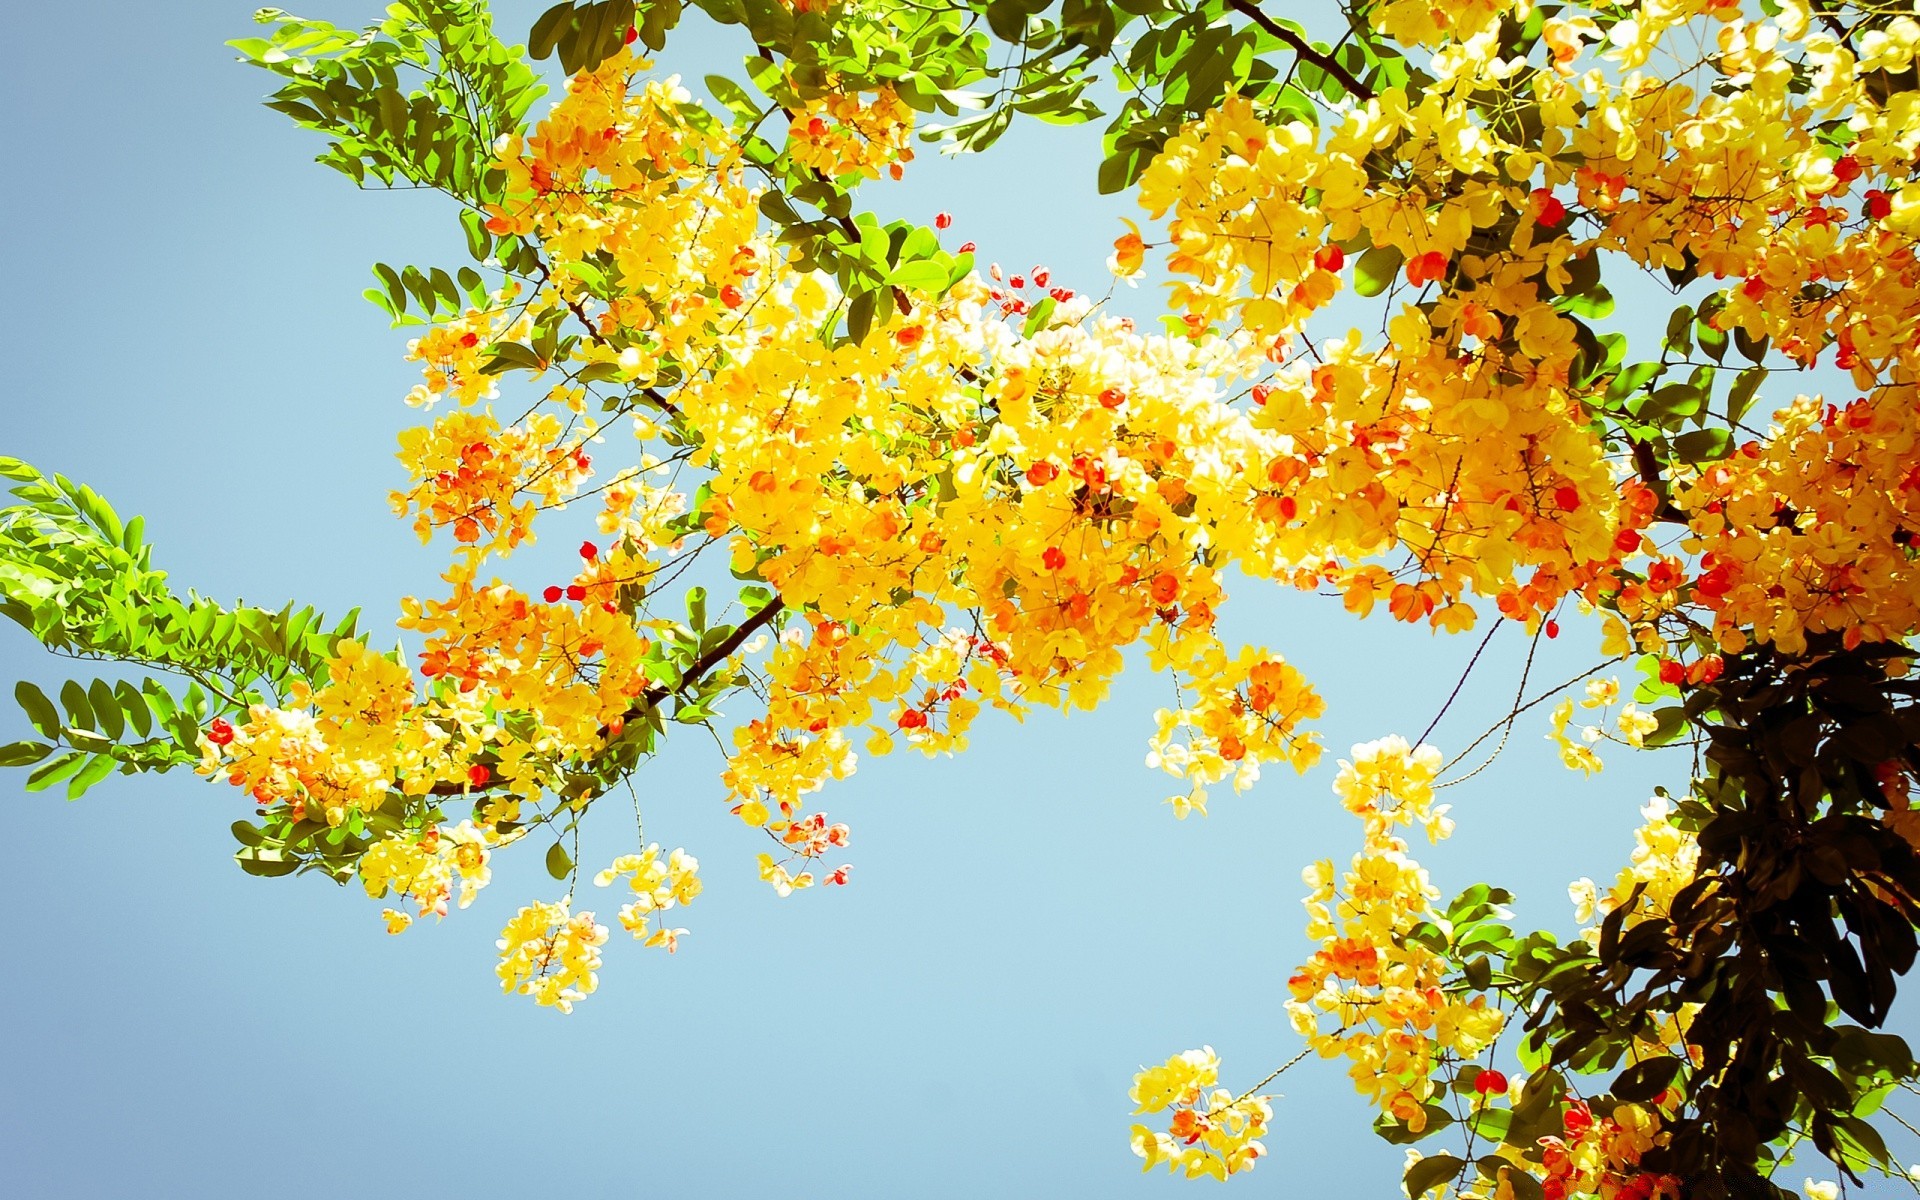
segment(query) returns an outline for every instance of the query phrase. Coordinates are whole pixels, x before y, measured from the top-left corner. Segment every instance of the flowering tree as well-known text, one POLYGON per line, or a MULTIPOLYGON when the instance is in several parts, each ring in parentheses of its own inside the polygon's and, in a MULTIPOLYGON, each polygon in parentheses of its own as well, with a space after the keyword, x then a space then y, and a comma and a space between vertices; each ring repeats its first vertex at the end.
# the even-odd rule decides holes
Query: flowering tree
MULTIPOLYGON (((1919 690, 1908 678, 1920 608, 1919 182, 1920 22, 1852 0, 1353 3, 1330 44, 1251 0, 696 1, 706 18, 749 30, 758 53, 703 106, 649 64, 684 14, 678 0, 559 3, 530 32, 532 58, 558 57, 570 81, 536 123, 539 76, 475 0, 402 0, 364 32, 264 9, 265 36, 234 44, 279 81, 270 106, 329 139, 321 160, 365 186, 427 186, 454 200, 473 265, 379 267, 370 298, 420 335, 396 513, 451 549, 442 595, 401 601, 418 664, 372 650, 355 624, 177 594, 140 535, 88 487, 0 458, 18 503, 0 512, 0 608, 51 649, 165 677, 16 691, 37 736, 0 749, 33 790, 184 766, 248 790, 258 813, 234 826, 242 869, 268 877, 316 870, 385 898, 388 931, 471 902, 505 847, 542 847, 563 897, 519 909, 500 938, 502 986, 564 1011, 593 991, 609 928, 575 903, 577 828, 676 725, 714 725, 732 700, 724 781, 732 811, 768 838, 757 869, 778 894, 848 882, 847 833, 811 799, 864 753, 958 751, 983 710, 1097 706, 1134 645, 1180 686, 1147 759, 1180 781, 1174 815, 1205 812, 1211 787, 1317 763, 1320 697, 1283 655, 1217 633, 1229 571, 1454 633, 1509 621, 1551 638, 1564 611, 1592 613, 1615 672, 1541 701, 1569 769, 1598 770, 1598 744, 1693 746, 1690 784, 1647 805, 1637 851, 1610 888, 1574 884, 1582 935, 1514 931, 1501 889, 1478 882, 1444 902, 1402 835, 1452 829, 1433 789, 1477 768, 1395 735, 1354 749, 1332 785, 1362 829, 1351 867, 1306 867, 1312 957, 1291 979, 1290 1015, 1312 1052, 1346 1060, 1387 1141, 1412 1144, 1406 1191, 1482 1198, 1785 1195, 1768 1177, 1806 1142, 1850 1176, 1894 1168, 1872 1117, 1920 1068, 1884 1023, 1920 922, 1919 690), (1087 121, 1101 79, 1122 87, 1097 186, 1135 191, 1153 233, 1128 224, 1110 264, 1124 278, 1157 263, 1173 281, 1158 334, 1043 274, 979 277, 970 244, 856 210, 858 187, 907 168, 915 128, 960 150, 983 151, 1019 116, 1087 121), (517 584, 489 574, 539 527, 585 538, 571 579, 517 584), (1674 297, 1658 348, 1606 331, 1611 282, 1674 297), (1343 290, 1378 304, 1374 331, 1308 328, 1343 290), (715 557, 743 586, 726 605, 678 577, 715 557), (1794 375, 1820 371, 1844 399, 1799 395, 1794 375), (553 513, 591 506, 591 530, 553 513)), ((1260 1089, 1222 1089, 1211 1050, 1191 1050, 1138 1076, 1133 1149, 1151 1166, 1223 1178, 1255 1165, 1272 1112, 1260 1089)), ((693 856, 647 844, 596 873, 633 938, 672 951, 701 882, 693 856)))

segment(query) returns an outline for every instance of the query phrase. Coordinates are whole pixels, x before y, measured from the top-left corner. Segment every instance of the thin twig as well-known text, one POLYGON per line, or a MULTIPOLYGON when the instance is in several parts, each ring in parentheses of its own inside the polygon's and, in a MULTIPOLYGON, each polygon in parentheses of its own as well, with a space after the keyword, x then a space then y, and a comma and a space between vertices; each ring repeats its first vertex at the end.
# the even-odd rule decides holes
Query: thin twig
POLYGON ((1248 17, 1263 29, 1279 38, 1293 49, 1300 58, 1319 68, 1339 81, 1347 91, 1365 100, 1374 99, 1376 94, 1330 55, 1319 52, 1299 34, 1281 25, 1265 13, 1251 0, 1227 0, 1230 6, 1248 17))

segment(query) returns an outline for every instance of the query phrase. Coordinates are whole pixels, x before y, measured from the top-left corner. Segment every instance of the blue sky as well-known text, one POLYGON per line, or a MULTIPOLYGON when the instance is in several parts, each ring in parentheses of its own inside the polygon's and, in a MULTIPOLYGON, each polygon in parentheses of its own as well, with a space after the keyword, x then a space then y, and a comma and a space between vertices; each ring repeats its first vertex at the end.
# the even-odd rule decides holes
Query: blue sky
MULTIPOLYGON (((1314 858, 1347 859, 1359 830, 1329 793, 1334 761, 1353 742, 1425 728, 1477 642, 1346 617, 1337 602, 1241 583, 1228 630, 1289 655, 1328 697, 1327 763, 1304 778, 1277 776, 1183 824, 1161 803, 1173 782, 1141 765, 1165 678, 1131 672, 1099 713, 986 722, 963 757, 870 761, 820 802, 854 827, 854 886, 780 901, 754 876, 755 838, 724 811, 713 742, 686 735, 636 778, 652 838, 699 854, 707 881, 677 957, 613 942, 600 991, 568 1019, 498 993, 491 943, 515 906, 556 893, 533 847, 500 858, 494 884, 471 910, 389 939, 366 896, 311 878, 257 881, 233 866, 227 826, 251 806, 193 776, 109 780, 74 805, 0 780, 11 824, 0 842, 0 901, 11 914, 9 985, 0 991, 0 1195, 476 1195, 880 1197, 1169 1195, 1210 1186, 1141 1175, 1127 1148, 1129 1079, 1138 1066, 1205 1043, 1222 1053, 1229 1085, 1251 1084, 1300 1048, 1282 1013, 1286 977, 1306 954, 1299 870, 1314 858)), ((83 25, 55 5, 10 5, 0 19, 0 88, 16 137, 0 212, 8 268, 5 452, 90 483, 147 529, 176 586, 276 606, 290 598, 338 613, 359 604, 384 643, 401 594, 432 592, 442 560, 388 513, 395 431, 409 423, 405 337, 360 297, 373 261, 459 264, 464 256, 450 206, 427 195, 362 193, 310 161, 318 143, 258 105, 269 78, 235 63, 223 40, 250 34, 247 4, 96 5, 83 25)), ((1482 877, 1517 891, 1521 919, 1567 929, 1569 879, 1612 877, 1653 784, 1684 785, 1685 757, 1615 753, 1597 779, 1569 775, 1545 741, 1545 708, 1523 719, 1497 765, 1453 792, 1456 840, 1422 856, 1448 894, 1482 877)), ((1065 284, 1099 291, 1125 199, 1094 197, 1098 130, 1022 125, 988 158, 947 164, 927 150, 906 181, 862 198, 889 215, 955 214, 953 233, 1014 270, 1046 263, 1065 284)), ((1241 1195, 1396 1195, 1402 1153, 1376 1140, 1338 1065, 1308 1061, 1280 1080, 1270 1160, 1231 1189, 1241 1195)), ((1504 629, 1433 740, 1457 750, 1506 711, 1527 639, 1504 629)), ((740 46, 690 27, 661 65, 693 77, 737 65, 740 46)), ((1572 621, 1535 667, 1536 687, 1597 661, 1590 629, 1572 621)), ((0 629, 0 676, 58 683, 68 665, 0 629)), ((590 866, 630 848, 631 828, 609 813, 582 846, 590 866)), ((554 535, 508 569, 541 582, 573 543, 554 535)), ((379 15, 368 0, 329 0, 309 13, 355 24, 379 15)), ((543 4, 500 3, 502 29, 523 32, 543 4)), ((24 719, 0 715, 0 736, 22 736, 24 719)))

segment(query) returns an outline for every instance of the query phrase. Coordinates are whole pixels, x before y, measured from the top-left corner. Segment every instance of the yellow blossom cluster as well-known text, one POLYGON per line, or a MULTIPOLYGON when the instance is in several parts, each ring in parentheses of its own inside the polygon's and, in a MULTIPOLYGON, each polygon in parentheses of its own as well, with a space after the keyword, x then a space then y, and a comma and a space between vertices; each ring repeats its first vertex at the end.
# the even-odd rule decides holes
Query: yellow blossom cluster
POLYGON ((450 394, 463 407, 498 396, 496 378, 485 370, 491 346, 500 341, 519 341, 528 336, 532 321, 524 308, 517 311, 509 306, 520 291, 518 284, 510 281, 493 297, 494 307, 488 310, 469 309, 456 318, 435 324, 420 337, 409 342, 407 360, 424 362, 424 381, 409 392, 405 400, 410 406, 429 409, 450 394))
POLYGON ((698 860, 678 847, 662 862, 659 844, 649 844, 641 854, 622 855, 594 878, 595 885, 605 887, 624 876, 636 898, 621 908, 619 917, 622 927, 648 947, 663 947, 670 952, 676 951, 679 937, 687 933, 685 928, 651 927, 655 916, 679 905, 689 904, 701 892, 703 885, 698 875, 698 860))
MULTIPOLYGON (((1655 796, 1640 810, 1645 821, 1635 833, 1636 843, 1629 865, 1623 868, 1609 893, 1602 897, 1591 879, 1577 880, 1568 891, 1576 907, 1576 919, 1584 925, 1609 915, 1632 899, 1636 887, 1642 890, 1632 910, 1623 917, 1623 930, 1651 917, 1665 916, 1675 895, 1695 879, 1700 850, 1694 836, 1672 823, 1673 805, 1666 796, 1655 796)), ((1582 934, 1597 945, 1599 930, 1594 926, 1582 934)))
POLYGON ((1249 1094, 1236 1097, 1230 1091, 1217 1087, 1219 1060, 1209 1046, 1170 1057, 1162 1066, 1146 1068, 1136 1075, 1130 1094, 1137 1115, 1173 1109, 1167 1132, 1136 1124, 1131 1129, 1133 1153, 1145 1160, 1144 1172, 1164 1164, 1168 1171, 1190 1179, 1206 1177, 1222 1179, 1251 1169, 1267 1151, 1259 1138, 1265 1134, 1272 1115, 1268 1097, 1249 1094))
POLYGON ((1579 704, 1583 709, 1600 710, 1601 724, 1583 726, 1580 741, 1576 742, 1566 732, 1575 710, 1575 701, 1570 697, 1563 700, 1552 712, 1549 738, 1557 746, 1564 764, 1570 769, 1592 774, 1602 769, 1602 762, 1593 747, 1604 739, 1614 740, 1634 748, 1644 747, 1647 737, 1658 729, 1658 720, 1631 702, 1624 704, 1614 716, 1614 730, 1606 729, 1606 720, 1613 705, 1619 702, 1619 680, 1613 677, 1591 679, 1579 704))
MULTIPOLYGON (((1617 1103, 1607 1115, 1596 1115, 1584 1100, 1568 1096, 1561 1114, 1567 1136, 1542 1137, 1542 1191, 1547 1200, 1567 1200, 1588 1195, 1606 1200, 1681 1200, 1684 1182, 1677 1177, 1639 1170, 1641 1156, 1669 1140, 1661 1128, 1663 1110, 1658 1102, 1648 1105, 1617 1103)), ((1664 1114, 1671 1116, 1671 1104, 1664 1114)))
POLYGON ((877 180, 884 172, 897 180, 914 156, 911 144, 915 113, 890 87, 882 86, 870 94, 832 89, 812 97, 790 110, 787 152, 792 161, 831 179, 854 175, 877 180))
POLYGON ((598 988, 597 972, 602 962, 600 950, 609 937, 606 927, 596 923, 592 912, 571 913, 568 901, 540 902, 521 908, 504 928, 497 944, 501 958, 496 971, 506 992, 529 996, 539 1005, 570 1013, 573 1004, 598 988))
POLYGON ((1807 635, 1839 632, 1848 645, 1900 638, 1920 625, 1920 558, 1912 541, 1920 523, 1920 399, 1912 383, 1882 387, 1839 408, 1804 397, 1779 412, 1766 442, 1747 442, 1735 456, 1704 469, 1683 492, 1692 534, 1685 548, 1699 554, 1702 571, 1693 584, 1693 599, 1712 611, 1721 648, 1737 652, 1751 636, 1793 654, 1805 650, 1807 635))
POLYGON ((1228 320, 1277 364, 1253 390, 1256 424, 1281 436, 1279 452, 1267 459, 1258 519, 1275 527, 1262 574, 1313 588, 1330 581, 1346 592, 1348 607, 1363 614, 1384 598, 1395 616, 1457 630, 1473 625, 1467 592, 1490 597, 1504 616, 1529 620, 1618 564, 1623 537, 1651 518, 1651 500, 1615 478, 1567 380, 1578 348, 1573 325, 1553 308, 1551 286, 1568 282, 1572 243, 1546 236, 1529 212, 1526 188, 1501 184, 1492 150, 1470 136, 1470 104, 1431 94, 1412 112, 1403 93, 1391 90, 1350 113, 1322 146, 1306 124, 1269 127, 1244 99, 1232 98, 1172 139, 1141 179, 1140 203, 1155 217, 1171 213, 1166 267, 1176 275, 1172 298, 1196 332, 1228 320), (1396 256, 1415 290, 1451 279, 1427 306, 1402 305, 1388 323, 1385 343, 1367 346, 1357 332, 1295 353, 1294 336, 1339 287, 1347 245, 1358 240, 1396 256), (1360 164, 1385 149, 1409 164, 1405 188, 1370 180, 1360 164), (1396 581, 1379 566, 1357 562, 1397 547, 1413 555, 1420 577, 1396 581), (1496 253, 1468 250, 1477 230, 1493 224, 1507 234, 1496 253), (1458 173, 1459 189, 1440 186, 1458 173))
POLYGON ((391 502, 396 515, 415 514, 414 528, 425 543, 436 528, 450 527, 457 543, 508 552, 530 537, 536 511, 571 496, 586 476, 590 460, 579 443, 570 439, 556 415, 536 412, 523 425, 503 429, 491 414, 452 410, 430 425, 402 432, 400 458, 416 483, 410 490, 393 492, 391 502))
MULTIPOLYGON (((724 126, 625 50, 575 79, 539 127, 497 146, 507 196, 484 214, 488 231, 539 247, 542 273, 421 335, 422 406, 449 394, 459 405, 401 439, 412 484, 395 502, 425 537, 447 528, 456 547, 446 598, 404 601, 402 627, 422 638, 420 692, 397 662, 347 649, 328 689, 258 708, 205 758, 261 801, 342 822, 400 796, 475 794, 483 830, 548 803, 591 804, 596 759, 685 684, 663 647, 701 638, 652 610, 652 588, 710 546, 776 598, 765 656, 734 642, 694 670, 752 684, 756 706, 736 719, 724 777, 730 807, 781 846, 758 869, 782 895, 818 883, 815 863, 847 840, 806 798, 869 753, 960 751, 982 711, 1098 705, 1134 646, 1178 683, 1180 703, 1159 715, 1148 762, 1183 781, 1175 813, 1204 812, 1210 785, 1249 786, 1266 763, 1311 766, 1322 700, 1280 653, 1230 643, 1217 632, 1229 574, 1341 594, 1348 608, 1457 631, 1476 623, 1475 598, 1536 627, 1565 601, 1615 604, 1644 644, 1656 620, 1689 603, 1713 609, 1724 646, 1750 634, 1791 649, 1803 630, 1898 638, 1914 629, 1911 327, 1920 276, 1906 242, 1920 199, 1891 184, 1920 146, 1920 110, 1874 104, 1852 55, 1812 28, 1797 0, 1769 18, 1698 0, 1547 21, 1541 62, 1502 56, 1509 3, 1481 0, 1443 12, 1413 2, 1370 6, 1375 26, 1431 51, 1432 85, 1351 97, 1318 132, 1232 97, 1173 137, 1141 178, 1140 202, 1166 226, 1181 333, 1152 337, 1075 295, 1016 328, 990 284, 968 277, 897 289, 865 338, 835 337, 853 300, 827 274, 803 270, 761 218, 746 159, 724 126), (1711 321, 1808 363, 1833 348, 1866 396, 1843 410, 1797 405, 1767 439, 1685 477, 1669 497, 1604 443, 1599 365, 1570 298, 1599 255, 1744 279, 1711 321), (597 491, 599 538, 582 544, 580 572, 530 593, 479 571, 533 538, 540 514, 597 491), (1698 17, 1717 27, 1716 88, 1678 84, 1640 71, 1660 37, 1698 17), (1304 341, 1304 322, 1347 287, 1389 294, 1382 333, 1304 341), (489 405, 499 368, 531 374, 545 396, 507 421, 489 405), (1803 102, 1847 124, 1855 145, 1838 160, 1789 113, 1803 102), (630 464, 596 472, 586 447, 628 423, 639 445, 630 464), (1693 536, 1667 554, 1644 531, 1679 512, 1693 536), (1788 87, 1793 48, 1818 70, 1804 102, 1788 87), (1503 105, 1525 108, 1528 122, 1490 120, 1503 105)), ((1416 1120, 1434 1047, 1463 1049, 1500 1023, 1437 992, 1439 961, 1401 935, 1428 916, 1428 888, 1392 828, 1415 817, 1439 837, 1427 752, 1382 742, 1357 754, 1338 786, 1369 832, 1335 919, 1332 868, 1316 876, 1316 937, 1331 939, 1295 1000, 1297 1020, 1339 1014, 1342 1033, 1321 1035, 1386 1111, 1416 1120)), ((791 113, 793 158, 835 178, 899 170, 913 118, 896 94, 826 92, 791 113)), ((1598 764, 1566 731, 1572 702, 1555 715, 1555 739, 1573 766, 1598 764)), ((1868 60, 1901 63, 1910 39, 1890 25, 1868 60)), ((1637 745, 1652 719, 1627 706, 1614 736, 1637 745)), ((1147 246, 1136 230, 1118 245, 1118 266, 1138 269, 1147 246)))
POLYGON ((1416 1132, 1425 1128, 1440 1054, 1474 1058, 1499 1034, 1506 1018, 1479 993, 1468 999, 1445 988, 1449 962, 1438 950, 1410 936, 1418 925, 1445 921, 1435 903, 1440 896, 1394 829, 1418 824, 1434 842, 1452 831, 1444 806, 1433 806, 1432 784, 1440 766, 1440 753, 1428 745, 1414 749, 1397 736, 1354 747, 1352 760, 1342 762, 1335 788, 1345 806, 1364 821, 1364 845, 1338 882, 1331 862, 1323 861, 1307 868, 1309 934, 1321 946, 1290 980, 1288 1009, 1295 1027, 1322 1057, 1346 1057, 1357 1091, 1381 1111, 1416 1132))
MULTIPOLYGON (((499 840, 498 835, 467 820, 449 828, 429 828, 424 834, 394 833, 374 844, 359 860, 358 875, 369 896, 378 899, 389 894, 415 902, 419 915, 446 916, 456 873, 459 878, 458 908, 467 908, 490 879, 491 846, 499 840)), ((389 932, 399 933, 410 923, 405 914, 387 910, 389 932)))

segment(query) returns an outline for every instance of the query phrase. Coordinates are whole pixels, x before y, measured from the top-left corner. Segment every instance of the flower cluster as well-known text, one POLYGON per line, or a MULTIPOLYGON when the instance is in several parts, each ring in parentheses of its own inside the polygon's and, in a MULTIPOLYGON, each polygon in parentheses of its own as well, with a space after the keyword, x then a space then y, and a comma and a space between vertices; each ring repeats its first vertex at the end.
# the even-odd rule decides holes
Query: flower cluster
POLYGON ((1145 1160, 1144 1172, 1164 1164, 1170 1172, 1190 1178, 1208 1177, 1222 1179, 1251 1169, 1267 1150, 1258 1139, 1265 1134, 1272 1115, 1268 1097, 1249 1094, 1236 1097, 1230 1091, 1217 1087, 1219 1060, 1209 1046, 1170 1057, 1162 1066, 1146 1068, 1136 1075, 1129 1097, 1136 1105, 1136 1115, 1173 1109, 1167 1132, 1136 1124, 1131 1131, 1133 1153, 1145 1160))
POLYGON ((812 97, 790 112, 787 152, 793 161, 831 179, 852 175, 876 179, 885 173, 898 180, 905 164, 913 160, 911 141, 915 114, 890 87, 883 86, 871 94, 831 90, 812 97))
POLYGON ((1357 1090, 1384 1113, 1416 1133, 1426 1127, 1437 1059, 1445 1052, 1470 1060, 1491 1043, 1504 1025, 1504 1014, 1478 993, 1469 999, 1443 987, 1450 967, 1444 954, 1412 935, 1419 925, 1445 921, 1435 904, 1440 895, 1394 830, 1417 825, 1435 842, 1452 832, 1444 806, 1434 806, 1432 785, 1440 765, 1440 753, 1429 745, 1413 748, 1397 736, 1354 747, 1352 761, 1343 761, 1334 789, 1364 825, 1363 847, 1337 883, 1332 863, 1323 861, 1307 868, 1309 933, 1321 946, 1289 981, 1292 1023, 1322 1057, 1345 1057, 1357 1090))
POLYGON ((648 947, 663 947, 671 953, 677 949, 678 938, 688 932, 685 928, 652 927, 655 916, 680 905, 688 904, 701 892, 703 885, 698 875, 698 860, 678 847, 662 862, 658 844, 649 844, 642 853, 621 856, 594 877, 595 886, 605 887, 624 876, 636 898, 621 908, 619 918, 622 927, 648 947))
POLYGON ((572 914, 566 900, 555 903, 537 903, 521 908, 503 929, 497 945, 501 958, 496 971, 505 992, 530 996, 537 1004, 571 1012, 573 1004, 598 988, 597 972, 602 962, 600 948, 608 939, 607 927, 597 924, 591 912, 572 914))

